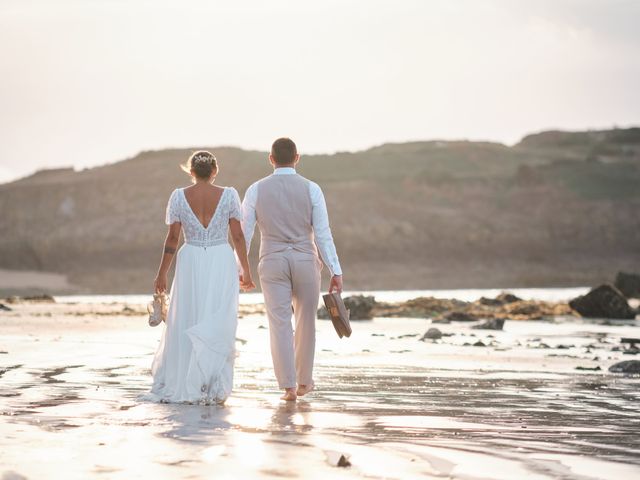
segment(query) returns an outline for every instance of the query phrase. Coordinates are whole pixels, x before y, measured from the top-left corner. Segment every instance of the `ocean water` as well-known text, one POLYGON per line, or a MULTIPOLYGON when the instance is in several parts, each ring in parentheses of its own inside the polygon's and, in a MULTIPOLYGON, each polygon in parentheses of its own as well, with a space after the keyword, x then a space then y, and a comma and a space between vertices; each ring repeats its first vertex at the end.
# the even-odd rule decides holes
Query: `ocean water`
MULTIPOLYGON (((444 337, 435 341, 419 341, 432 322, 418 318, 383 318, 353 323, 353 336, 339 339, 330 321, 318 321, 314 377, 317 390, 295 402, 281 402, 270 356, 268 321, 263 313, 247 315, 238 323, 234 391, 224 406, 157 404, 139 399, 151 387, 151 366, 164 326, 150 328, 144 315, 122 315, 122 304, 108 305, 24 303, 3 314, 0 335, 0 478, 124 479, 143 478, 181 479, 302 478, 309 480, 393 479, 536 480, 623 480, 640 478, 640 376, 613 374, 607 369, 616 362, 637 358, 621 349, 620 338, 637 336, 640 321, 596 322, 576 318, 541 321, 506 321, 503 331, 475 330, 471 321, 437 325, 444 337), (335 467, 342 455, 352 467, 335 467)), ((382 300, 399 300, 426 294, 472 299, 497 293, 491 290, 442 292, 370 292, 382 300)), ((565 299, 583 292, 572 288, 513 292, 528 298, 565 299)), ((79 302, 146 301, 147 295, 80 297, 79 302)), ((243 302, 259 302, 260 295, 243 296, 243 302)))
MULTIPOLYGON (((383 302, 400 302, 423 296, 432 296, 436 298, 450 298, 465 301, 474 301, 482 297, 494 297, 503 292, 509 292, 526 300, 537 300, 558 302, 567 301, 577 296, 585 294, 589 291, 589 287, 570 287, 566 288, 524 288, 502 289, 463 289, 441 290, 400 290, 378 291, 348 291, 343 293, 343 298, 352 295, 370 295, 383 302)), ((55 296, 56 301, 60 303, 96 304, 113 303, 146 304, 152 299, 150 294, 134 294, 130 295, 71 295, 55 296)), ((240 293, 240 304, 250 305, 263 303, 264 299, 262 293, 240 293)))

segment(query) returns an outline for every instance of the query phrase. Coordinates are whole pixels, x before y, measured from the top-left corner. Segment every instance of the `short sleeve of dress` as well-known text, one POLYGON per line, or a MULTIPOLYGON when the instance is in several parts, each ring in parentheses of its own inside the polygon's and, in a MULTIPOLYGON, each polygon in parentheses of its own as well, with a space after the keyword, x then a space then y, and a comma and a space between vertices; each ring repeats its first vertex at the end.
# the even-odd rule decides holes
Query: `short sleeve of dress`
POLYGON ((165 222, 168 226, 174 223, 180 222, 179 205, 178 191, 176 188, 172 193, 169 199, 166 210, 165 222))
POLYGON ((242 221, 242 215, 240 198, 238 193, 236 189, 232 187, 229 187, 231 191, 230 194, 229 217, 229 219, 233 218, 239 221, 242 221))

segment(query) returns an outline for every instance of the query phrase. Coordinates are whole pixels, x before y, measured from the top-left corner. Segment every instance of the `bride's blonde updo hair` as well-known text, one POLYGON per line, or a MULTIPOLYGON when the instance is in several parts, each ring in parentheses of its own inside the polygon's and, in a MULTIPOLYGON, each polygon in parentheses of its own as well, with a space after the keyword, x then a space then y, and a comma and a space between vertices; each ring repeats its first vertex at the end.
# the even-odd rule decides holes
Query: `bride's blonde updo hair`
POLYGON ((214 171, 217 171, 217 162, 215 157, 211 152, 204 150, 194 151, 185 164, 180 165, 182 169, 189 174, 193 173, 197 178, 204 179, 210 178, 214 171))

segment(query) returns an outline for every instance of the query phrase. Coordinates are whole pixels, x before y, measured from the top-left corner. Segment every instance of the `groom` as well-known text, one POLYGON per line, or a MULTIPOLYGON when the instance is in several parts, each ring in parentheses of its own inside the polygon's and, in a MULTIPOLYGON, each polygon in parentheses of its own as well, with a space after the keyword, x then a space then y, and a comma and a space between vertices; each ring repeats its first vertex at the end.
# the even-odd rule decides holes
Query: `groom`
POLYGON ((269 159, 275 172, 251 185, 246 192, 242 206, 243 212, 243 227, 248 249, 257 223, 261 234, 261 240, 258 270, 270 327, 270 343, 274 368, 279 387, 285 390, 282 400, 293 401, 311 391, 314 387, 312 374, 315 348, 315 322, 319 299, 322 264, 318 257, 318 251, 331 273, 329 292, 342 290, 342 273, 331 233, 324 196, 319 186, 296 173, 295 168, 300 158, 295 144, 290 138, 279 138, 273 143, 269 159), (292 310, 295 317, 295 334, 291 324, 292 310))

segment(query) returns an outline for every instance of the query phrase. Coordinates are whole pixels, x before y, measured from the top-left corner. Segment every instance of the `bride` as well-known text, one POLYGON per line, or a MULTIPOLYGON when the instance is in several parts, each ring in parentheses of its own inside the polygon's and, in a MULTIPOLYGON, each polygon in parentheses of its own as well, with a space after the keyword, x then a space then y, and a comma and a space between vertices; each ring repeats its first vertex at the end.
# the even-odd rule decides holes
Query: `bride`
POLYGON ((167 274, 175 253, 176 264, 165 328, 152 364, 153 383, 150 393, 151 400, 166 402, 220 404, 224 402, 232 390, 239 287, 246 291, 255 287, 251 277, 244 236, 241 227, 241 210, 239 196, 235 188, 212 185, 219 170, 214 155, 206 151, 196 151, 182 168, 191 175, 194 184, 188 187, 175 189, 170 196, 166 211, 166 222, 169 226, 160 267, 154 283, 155 293, 167 292, 167 274), (242 271, 239 277, 236 257, 228 241, 229 230, 242 271), (186 242, 176 252, 181 228, 186 242))

